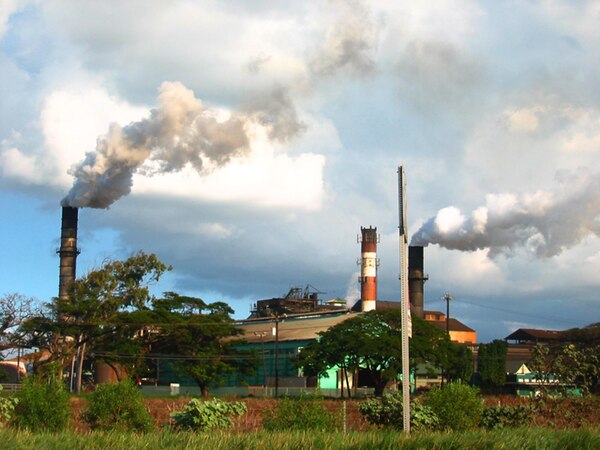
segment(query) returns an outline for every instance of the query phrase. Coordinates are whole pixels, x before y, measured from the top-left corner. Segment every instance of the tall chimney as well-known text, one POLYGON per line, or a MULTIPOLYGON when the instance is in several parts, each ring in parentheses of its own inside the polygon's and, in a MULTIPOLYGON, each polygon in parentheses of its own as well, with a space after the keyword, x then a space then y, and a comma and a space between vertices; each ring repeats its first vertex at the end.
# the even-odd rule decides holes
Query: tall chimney
POLYGON ((361 276, 360 280, 361 284, 361 305, 362 311, 376 310, 377 288, 377 259, 376 254, 378 237, 377 232, 377 228, 369 227, 370 228, 361 227, 361 276))
POLYGON ((77 247, 77 238, 78 208, 65 206, 62 210, 61 243, 58 252, 60 258, 59 281, 59 298, 67 298, 69 288, 76 278, 76 260, 79 250, 77 247))
POLYGON ((424 284, 428 279, 428 277, 424 275, 424 248, 421 246, 409 246, 408 269, 409 296, 411 307, 411 314, 422 319, 424 318, 424 284))

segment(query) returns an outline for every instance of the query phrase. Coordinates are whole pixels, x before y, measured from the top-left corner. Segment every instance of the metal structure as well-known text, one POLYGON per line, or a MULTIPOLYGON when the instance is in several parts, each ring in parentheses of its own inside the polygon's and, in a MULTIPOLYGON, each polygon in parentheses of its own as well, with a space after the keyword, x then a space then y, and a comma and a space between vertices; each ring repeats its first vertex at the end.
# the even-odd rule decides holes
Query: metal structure
POLYGON ((408 232, 406 218, 406 182, 404 169, 401 165, 398 170, 399 223, 400 271, 400 285, 401 319, 402 369, 403 418, 403 429, 406 434, 410 434, 410 381, 409 358, 409 339, 411 327, 410 318, 410 305, 408 291, 408 232))
POLYGON ((409 296, 411 307, 411 313, 416 317, 424 319, 424 283, 428 280, 428 276, 424 275, 424 248, 421 246, 408 246, 408 270, 409 296))
POLYGON ((360 278, 361 288, 361 307, 362 311, 370 311, 376 309, 377 290, 377 250, 378 236, 376 227, 361 227, 361 235, 360 239, 361 247, 361 274, 360 278))
POLYGON ((76 259, 80 252, 77 245, 78 209, 73 207, 65 207, 62 207, 61 240, 60 247, 57 252, 60 258, 59 281, 59 298, 67 298, 69 288, 76 278, 76 259))

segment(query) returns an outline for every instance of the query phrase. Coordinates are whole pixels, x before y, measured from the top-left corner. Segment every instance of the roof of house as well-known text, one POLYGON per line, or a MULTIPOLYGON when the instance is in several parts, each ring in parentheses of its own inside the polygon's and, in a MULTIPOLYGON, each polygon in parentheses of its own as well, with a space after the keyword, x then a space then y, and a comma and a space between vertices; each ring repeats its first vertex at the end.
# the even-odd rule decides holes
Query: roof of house
MULTIPOLYGON (((448 328, 450 331, 469 332, 476 332, 474 330, 458 320, 451 317, 448 321, 448 328)), ((435 326, 435 327, 444 331, 446 330, 446 320, 442 320, 430 321, 429 320, 426 322, 435 326)))
POLYGON ((550 330, 532 329, 520 328, 505 338, 505 340, 526 341, 531 341, 535 342, 540 341, 551 341, 556 340, 560 338, 562 332, 557 330, 550 330))

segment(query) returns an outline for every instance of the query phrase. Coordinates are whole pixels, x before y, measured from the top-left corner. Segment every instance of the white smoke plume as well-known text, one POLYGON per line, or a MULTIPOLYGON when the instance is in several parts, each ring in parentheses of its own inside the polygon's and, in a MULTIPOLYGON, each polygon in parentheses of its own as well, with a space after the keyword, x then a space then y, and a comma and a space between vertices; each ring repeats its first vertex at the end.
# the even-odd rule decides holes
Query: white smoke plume
POLYGON ((330 0, 330 6, 334 15, 334 20, 326 35, 323 45, 309 64, 312 74, 317 77, 330 76, 340 72, 347 72, 353 75, 365 76, 375 70, 375 53, 378 37, 378 28, 373 19, 370 9, 359 0, 330 0))
POLYGON ((178 82, 163 82, 160 88, 157 108, 151 111, 150 117, 123 127, 111 123, 108 133, 98 139, 95 151, 87 153, 83 161, 68 172, 75 177, 74 185, 62 202, 62 206, 107 208, 115 201, 131 191, 133 175, 137 170, 148 174, 180 171, 189 164, 201 174, 213 168, 225 165, 232 158, 242 156, 249 150, 249 139, 246 127, 252 122, 263 124, 273 139, 287 139, 293 134, 302 130, 301 126, 288 123, 297 119, 291 106, 282 100, 275 106, 271 103, 260 105, 253 112, 233 113, 225 120, 220 120, 217 111, 208 107, 195 97, 193 92, 178 82), (146 161, 153 163, 151 170, 143 166, 146 161))
POLYGON ((361 292, 357 284, 357 279, 358 281, 361 272, 355 272, 351 276, 347 286, 346 295, 345 293, 346 307, 349 309, 353 307, 360 299, 361 295, 361 292))
POLYGON ((466 251, 473 251, 479 249, 489 249, 488 254, 492 258, 498 255, 511 256, 516 248, 524 248, 536 256, 543 258, 552 257, 577 244, 591 234, 600 235, 600 174, 595 174, 586 169, 580 169, 574 173, 561 172, 556 175, 557 187, 551 191, 539 190, 535 192, 522 194, 490 194, 486 196, 486 205, 476 208, 467 218, 459 209, 452 206, 443 209, 424 223, 411 239, 411 245, 419 245, 438 244, 444 248, 466 251))

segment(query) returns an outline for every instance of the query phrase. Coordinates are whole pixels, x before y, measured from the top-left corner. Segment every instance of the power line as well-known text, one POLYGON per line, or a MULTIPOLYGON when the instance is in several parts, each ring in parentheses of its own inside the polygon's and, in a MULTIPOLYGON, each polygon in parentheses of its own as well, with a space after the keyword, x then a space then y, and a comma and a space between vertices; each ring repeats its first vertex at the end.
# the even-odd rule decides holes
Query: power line
POLYGON ((516 315, 548 320, 560 323, 571 324, 579 325, 582 322, 563 318, 559 318, 554 316, 549 316, 529 313, 498 307, 488 305, 484 305, 474 302, 470 302, 466 300, 454 298, 454 300, 460 303, 464 303, 486 309, 489 309, 516 315))

